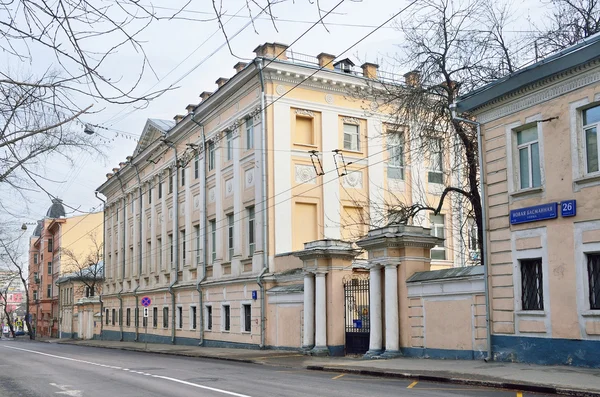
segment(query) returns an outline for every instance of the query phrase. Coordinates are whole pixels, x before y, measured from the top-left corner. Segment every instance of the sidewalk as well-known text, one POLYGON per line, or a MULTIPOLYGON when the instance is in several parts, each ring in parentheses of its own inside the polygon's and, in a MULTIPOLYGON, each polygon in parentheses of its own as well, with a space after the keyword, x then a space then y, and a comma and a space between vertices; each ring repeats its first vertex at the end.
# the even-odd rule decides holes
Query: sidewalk
MULTIPOLYGON (((443 360, 408 358, 399 358, 387 360, 364 360, 360 358, 344 357, 318 357, 304 356, 298 352, 275 350, 260 350, 229 348, 211 348, 192 346, 153 344, 149 343, 147 351, 152 353, 204 358, 218 359, 283 367, 377 376, 407 378, 418 380, 475 385, 544 393, 552 393, 576 396, 591 396, 600 397, 600 370, 565 366, 543 366, 523 364, 464 360, 443 360)), ((134 351, 145 351, 144 343, 89 340, 85 341, 73 340, 62 340, 55 343, 107 348, 134 351)))

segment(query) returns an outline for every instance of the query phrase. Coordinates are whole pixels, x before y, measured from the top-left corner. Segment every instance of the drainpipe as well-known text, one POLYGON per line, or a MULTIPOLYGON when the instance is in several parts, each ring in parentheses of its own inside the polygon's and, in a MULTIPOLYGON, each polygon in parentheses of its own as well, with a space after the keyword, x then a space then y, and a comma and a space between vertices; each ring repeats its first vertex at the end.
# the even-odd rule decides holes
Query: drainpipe
POLYGON ((485 175, 483 167, 482 143, 481 132, 481 124, 478 122, 459 117, 456 114, 456 104, 451 104, 452 118, 459 121, 476 126, 478 150, 478 156, 480 175, 480 189, 482 213, 482 217, 483 253, 482 258, 484 266, 484 286, 486 307, 487 343, 487 357, 483 360, 488 361, 493 361, 491 341, 491 324, 490 307, 489 284, 489 271, 488 273, 489 264, 487 259, 489 256, 487 246, 487 213, 485 205, 485 175))
POLYGON ((207 255, 208 241, 207 243, 206 212, 207 211, 206 196, 206 140, 204 126, 196 121, 194 118, 195 114, 192 112, 191 120, 201 128, 203 153, 204 153, 202 171, 203 175, 200 177, 204 182, 202 187, 203 205, 203 215, 201 221, 201 229, 203 232, 203 254, 202 277, 196 282, 196 289, 199 295, 199 305, 198 309, 200 315, 199 320, 199 333, 200 339, 199 346, 204 345, 204 322, 203 299, 201 284, 206 278, 207 255))
MULTIPOLYGON (((104 214, 103 219, 103 249, 102 256, 103 260, 102 275, 102 279, 105 279, 106 255, 105 256, 106 250, 106 243, 105 239, 106 235, 106 201, 98 196, 98 191, 94 191, 96 198, 103 202, 103 210, 104 214)), ((103 329, 104 321, 104 310, 102 297, 102 293, 99 294, 100 312, 100 317, 101 321, 100 328, 100 338, 102 338, 103 329)))
POLYGON ((261 156, 262 189, 263 205, 263 268, 257 279, 257 283, 260 287, 261 299, 261 348, 265 348, 265 318, 266 314, 265 301, 265 288, 262 282, 262 277, 268 269, 268 236, 267 189, 267 172, 266 168, 267 162, 267 148, 266 127, 265 90, 263 68, 263 63, 262 59, 256 59, 257 65, 259 70, 259 74, 261 89, 261 147, 262 151, 261 156))
POLYGON ((177 150, 176 146, 172 143, 165 140, 165 143, 174 150, 174 159, 173 163, 174 169, 174 175, 173 186, 174 190, 173 197, 173 213, 174 217, 173 238, 174 250, 173 254, 174 258, 174 266, 175 268, 173 280, 168 289, 171 296, 172 315, 171 316, 172 324, 171 343, 175 345, 176 337, 176 315, 175 311, 176 307, 174 287, 178 280, 179 262, 179 221, 178 198, 179 187, 178 183, 177 150))
MULTIPOLYGON (((139 297, 137 294, 138 288, 139 290, 142 274, 142 263, 143 256, 142 252, 144 245, 142 242, 142 221, 144 214, 142 213, 143 203, 143 193, 142 184, 137 165, 134 165, 138 181, 139 189, 139 207, 140 217, 138 237, 139 241, 138 242, 139 246, 138 255, 138 278, 136 287, 133 292, 135 297, 136 302, 135 313, 136 317, 134 322, 135 326, 135 341, 137 342, 139 338, 139 297)), ((135 222, 135 214, 133 214, 133 218, 135 222)))

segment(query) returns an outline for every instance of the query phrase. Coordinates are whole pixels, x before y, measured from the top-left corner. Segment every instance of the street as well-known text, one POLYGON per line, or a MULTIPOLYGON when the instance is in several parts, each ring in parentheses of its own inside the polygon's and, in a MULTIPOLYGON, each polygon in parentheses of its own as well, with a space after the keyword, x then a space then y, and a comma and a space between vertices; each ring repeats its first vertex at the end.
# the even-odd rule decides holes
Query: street
POLYGON ((280 396, 290 397, 299 396, 406 396, 415 397, 438 396, 482 396, 505 397, 543 396, 536 394, 457 385, 416 382, 409 379, 392 379, 293 369, 282 367, 183 357, 78 346, 2 340, 0 344, 0 397, 43 397, 56 396, 97 397, 116 396, 123 397, 146 396, 203 396, 212 397, 235 396, 239 397, 280 396))

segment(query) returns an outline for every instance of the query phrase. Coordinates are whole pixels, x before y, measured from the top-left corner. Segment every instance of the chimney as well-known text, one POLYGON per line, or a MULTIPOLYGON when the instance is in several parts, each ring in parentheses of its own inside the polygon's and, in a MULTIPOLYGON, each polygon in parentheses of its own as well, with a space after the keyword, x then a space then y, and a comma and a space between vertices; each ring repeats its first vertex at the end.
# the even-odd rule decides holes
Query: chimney
POLYGON ((190 105, 187 105, 185 109, 186 109, 187 113, 189 114, 193 112, 197 105, 193 104, 188 104, 190 105))
POLYGON ((218 88, 222 87, 229 79, 222 77, 221 77, 215 82, 218 86, 218 88))
POLYGON ((379 65, 372 63, 364 63, 361 67, 363 71, 363 76, 366 78, 372 79, 376 79, 377 77, 377 73, 379 65))
POLYGON ((406 86, 414 88, 419 87, 421 84, 421 75, 419 71, 418 70, 414 70, 404 74, 405 82, 406 86))
POLYGON ((234 68, 236 72, 237 73, 241 72, 248 64, 248 63, 243 62, 239 62, 234 65, 234 68))
POLYGON ((186 116, 182 115, 179 115, 179 114, 173 117, 175 118, 173 118, 177 124, 178 123, 186 116))
POLYGON ((203 102, 204 101, 209 98, 212 94, 212 92, 205 91, 200 94, 200 97, 203 102))
POLYGON ((288 59, 286 51, 289 46, 285 44, 277 43, 267 43, 258 46, 254 50, 257 57, 274 58, 281 60, 286 60, 288 59))
POLYGON ((319 67, 320 67, 333 70, 334 69, 333 62, 336 57, 333 55, 325 53, 320 53, 317 57, 319 63, 319 67))

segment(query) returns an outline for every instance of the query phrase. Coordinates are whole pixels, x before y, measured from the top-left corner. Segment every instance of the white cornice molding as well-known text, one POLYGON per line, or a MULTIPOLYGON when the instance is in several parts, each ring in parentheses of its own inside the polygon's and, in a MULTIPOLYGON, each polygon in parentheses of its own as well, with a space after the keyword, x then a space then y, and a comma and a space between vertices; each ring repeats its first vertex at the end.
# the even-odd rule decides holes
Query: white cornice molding
POLYGON ((583 73, 575 74, 584 69, 584 67, 577 68, 570 71, 534 84, 516 92, 508 97, 499 100, 486 106, 482 112, 477 114, 477 120, 481 123, 486 123, 513 114, 541 103, 558 97, 567 93, 600 81, 600 70, 595 63, 593 69, 583 73), (525 92, 535 90, 535 91, 528 94, 525 92))

